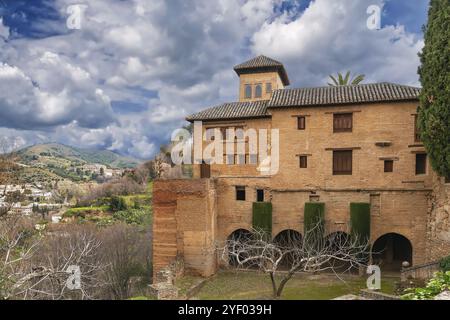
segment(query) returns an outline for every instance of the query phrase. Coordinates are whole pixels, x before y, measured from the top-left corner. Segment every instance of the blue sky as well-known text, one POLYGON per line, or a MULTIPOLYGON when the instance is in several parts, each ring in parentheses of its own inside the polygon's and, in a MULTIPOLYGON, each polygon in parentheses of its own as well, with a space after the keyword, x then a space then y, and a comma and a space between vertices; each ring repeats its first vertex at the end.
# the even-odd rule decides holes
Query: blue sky
POLYGON ((236 100, 238 79, 231 69, 235 65, 261 53, 284 62, 294 87, 326 85, 328 74, 348 70, 366 75, 366 82, 387 81, 418 86, 417 68, 420 62, 417 56, 423 45, 422 25, 426 23, 428 0, 300 0, 294 1, 272 0, 232 0, 222 1, 200 0, 151 0, 0 0, 0 137, 15 147, 52 141, 90 148, 104 148, 143 159, 149 158, 157 152, 160 144, 168 140, 172 131, 184 124, 184 117, 193 112, 228 101, 236 100), (67 8, 74 4, 87 4, 79 31, 67 29, 67 8), (369 30, 366 25, 368 6, 373 4, 383 7, 380 30, 369 30))

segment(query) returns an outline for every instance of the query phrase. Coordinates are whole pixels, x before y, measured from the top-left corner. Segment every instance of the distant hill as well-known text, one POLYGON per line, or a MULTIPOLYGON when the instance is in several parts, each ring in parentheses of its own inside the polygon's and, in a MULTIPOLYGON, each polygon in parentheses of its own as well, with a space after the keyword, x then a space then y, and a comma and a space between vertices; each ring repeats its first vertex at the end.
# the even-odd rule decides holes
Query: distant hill
POLYGON ((49 144, 43 144, 27 147, 18 151, 17 154, 19 157, 21 163, 28 165, 40 160, 50 160, 52 158, 77 164, 93 164, 95 163, 104 165, 111 168, 132 168, 139 165, 140 161, 129 157, 125 157, 108 150, 97 150, 83 149, 60 144, 54 143, 49 144))
POLYGON ((55 143, 30 146, 20 150, 14 153, 14 161, 20 168, 20 181, 27 183, 46 183, 63 179, 67 179, 75 182, 96 180, 101 174, 97 166, 91 166, 97 164, 103 165, 110 169, 122 169, 133 168, 139 165, 141 161, 131 158, 122 156, 114 152, 106 150, 97 150, 83 149, 55 143))

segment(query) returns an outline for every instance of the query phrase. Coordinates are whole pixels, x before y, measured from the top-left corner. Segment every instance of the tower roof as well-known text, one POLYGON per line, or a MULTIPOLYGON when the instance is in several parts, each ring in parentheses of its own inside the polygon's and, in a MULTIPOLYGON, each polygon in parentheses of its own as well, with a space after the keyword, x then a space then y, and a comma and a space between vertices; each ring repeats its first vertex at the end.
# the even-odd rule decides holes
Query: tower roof
POLYGON ((234 67, 235 72, 239 75, 252 72, 259 71, 269 71, 274 70, 278 72, 282 80, 284 85, 286 86, 290 84, 288 76, 283 64, 280 62, 266 56, 262 55, 259 56, 245 62, 234 67))

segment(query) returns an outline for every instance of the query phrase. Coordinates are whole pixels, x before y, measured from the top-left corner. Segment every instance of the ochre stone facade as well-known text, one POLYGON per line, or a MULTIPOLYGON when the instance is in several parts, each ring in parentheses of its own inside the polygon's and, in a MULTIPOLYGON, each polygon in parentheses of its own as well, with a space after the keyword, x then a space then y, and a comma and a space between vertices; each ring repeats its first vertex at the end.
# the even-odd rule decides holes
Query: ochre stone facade
MULTIPOLYGON (((434 174, 428 160, 425 174, 416 174, 416 154, 426 153, 424 146, 415 137, 415 117, 419 103, 418 99, 399 101, 370 102, 281 108, 268 108, 267 118, 216 119, 203 122, 203 134, 210 128, 279 129, 279 172, 270 176, 261 175, 257 169, 258 165, 246 163, 214 165, 210 166, 211 178, 201 179, 200 165, 194 165, 194 179, 155 181, 154 186, 154 273, 179 257, 185 261, 185 271, 206 276, 214 274, 221 263, 214 249, 218 243, 225 241, 234 231, 241 229, 250 230, 252 226, 252 205, 257 199, 257 190, 264 190, 264 201, 272 203, 272 237, 285 230, 295 230, 303 234, 304 203, 318 201, 325 203, 325 218, 328 232, 346 231, 350 217, 350 203, 360 202, 371 204, 371 244, 389 233, 403 236, 411 245, 411 263, 416 266, 450 254, 450 219, 449 212, 450 186, 434 174), (352 150, 352 171, 350 175, 333 175, 333 150, 352 150), (333 116, 342 113, 352 114, 353 123, 351 132, 333 133, 333 116), (236 186, 244 186, 246 191, 246 201, 236 201, 236 186), (297 121, 299 115, 306 118, 305 130, 298 130, 297 121), (299 155, 307 156, 307 168, 299 168, 299 155), (385 160, 393 161, 393 172, 384 172, 385 160)), ((241 75, 240 96, 242 100, 245 84, 273 82, 273 89, 284 86, 277 72, 268 73, 257 72, 253 75, 249 74, 241 75)), ((203 148, 212 142, 202 141, 203 148)))

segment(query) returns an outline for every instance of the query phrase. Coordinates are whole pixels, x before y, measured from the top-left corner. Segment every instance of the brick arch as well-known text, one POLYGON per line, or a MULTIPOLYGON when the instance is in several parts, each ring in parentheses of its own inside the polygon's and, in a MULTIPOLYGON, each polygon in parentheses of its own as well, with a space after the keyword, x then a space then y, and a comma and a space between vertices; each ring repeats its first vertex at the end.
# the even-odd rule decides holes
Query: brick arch
POLYGON ((284 229, 276 234, 273 238, 273 242, 277 242, 277 238, 278 239, 284 235, 284 234, 288 236, 292 239, 297 240, 302 240, 303 236, 298 230, 292 229, 284 229))
POLYGON ((295 227, 289 225, 287 226, 280 227, 278 228, 274 228, 272 231, 272 237, 273 239, 277 236, 282 232, 289 230, 291 230, 297 232, 303 236, 303 228, 295 227))
POLYGON ((402 267, 402 263, 406 261, 412 266, 414 249, 413 242, 409 238, 398 232, 389 232, 379 236, 372 244, 371 252, 371 256, 374 264, 378 264, 383 268, 387 270, 399 271, 402 267))

